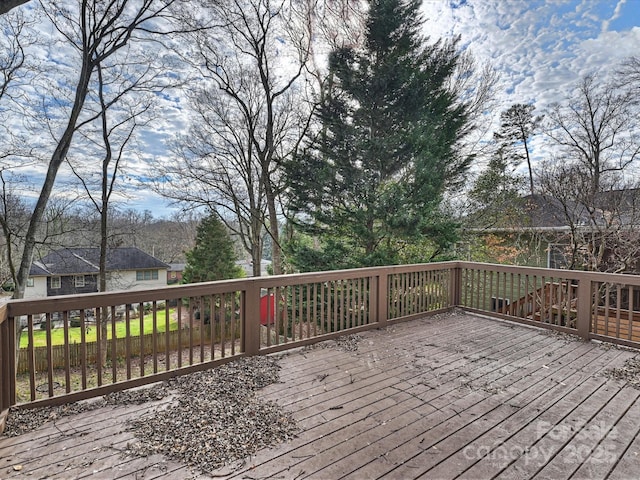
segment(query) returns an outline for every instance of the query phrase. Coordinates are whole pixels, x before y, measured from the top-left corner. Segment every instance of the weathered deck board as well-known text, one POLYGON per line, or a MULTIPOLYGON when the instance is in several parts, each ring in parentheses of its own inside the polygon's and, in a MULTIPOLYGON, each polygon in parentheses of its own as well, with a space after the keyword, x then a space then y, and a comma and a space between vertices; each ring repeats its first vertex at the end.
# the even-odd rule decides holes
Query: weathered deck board
POLYGON ((497 387, 492 384, 491 388, 498 388, 497 394, 491 394, 480 389, 481 401, 473 402, 479 397, 476 391, 471 392, 447 407, 443 405, 441 410, 424 416, 420 421, 409 426, 385 441, 396 446, 388 452, 383 451, 387 446, 381 443, 379 447, 383 453, 378 458, 359 469, 359 473, 374 475, 385 469, 389 470, 388 478, 407 478, 426 473, 439 457, 448 456, 465 446, 466 442, 483 433, 501 420, 517 411, 517 404, 511 403, 538 393, 546 386, 539 385, 544 382, 529 383, 526 372, 516 372, 515 376, 523 375, 526 380, 497 387), (517 387, 518 383, 526 385, 521 389, 517 387), (390 466, 384 465, 390 461, 390 466))
MULTIPOLYGON (((358 446, 371 444, 368 449, 385 449, 383 444, 389 435, 384 432, 399 431, 427 415, 432 414, 442 415, 442 410, 451 400, 453 396, 457 396, 460 386, 456 384, 445 383, 437 388, 431 387, 425 392, 412 393, 416 386, 409 382, 404 388, 401 383, 397 383, 394 387, 396 391, 396 404, 394 408, 397 412, 387 410, 379 412, 371 419, 375 428, 371 431, 360 433, 351 432, 353 436, 343 445, 333 441, 334 446, 328 450, 329 455, 315 458, 313 462, 321 462, 321 467, 328 478, 333 478, 335 472, 344 464, 348 466, 353 466, 354 462, 353 456, 366 457, 368 453, 360 450, 358 446)), ((439 378, 451 371, 451 365, 457 364, 459 360, 455 358, 449 362, 439 361, 438 366, 428 374, 439 382, 439 378)), ((414 377, 407 380, 416 384, 417 377, 417 387, 422 390, 420 380, 425 375, 418 369, 412 368, 414 377)), ((380 453, 374 450, 370 456, 375 457, 380 453)), ((482 363, 476 363, 477 370, 482 368, 482 363)), ((314 449, 317 445, 311 444, 310 448, 314 449)), ((355 422, 358 428, 363 427, 355 422)), ((471 400, 472 396, 465 399, 471 400)))
MULTIPOLYGON (((640 459, 640 391, 599 374, 605 368, 621 365, 638 352, 606 347, 495 320, 463 314, 427 318, 390 326, 387 330, 362 333, 356 352, 334 345, 297 350, 281 357, 281 382, 265 388, 259 395, 278 403, 294 415, 302 432, 288 443, 258 452, 255 456, 216 472, 216 476, 241 479, 412 478, 444 479, 511 478, 636 478, 640 459)), ((106 407, 48 423, 34 432, 11 438, 0 437, 0 478, 206 478, 182 464, 156 455, 140 459, 124 455, 127 443, 136 440, 126 426, 126 420, 152 414, 157 408, 170 408, 170 399, 143 405, 106 407), (22 471, 13 471, 13 465, 22 465, 22 471)))

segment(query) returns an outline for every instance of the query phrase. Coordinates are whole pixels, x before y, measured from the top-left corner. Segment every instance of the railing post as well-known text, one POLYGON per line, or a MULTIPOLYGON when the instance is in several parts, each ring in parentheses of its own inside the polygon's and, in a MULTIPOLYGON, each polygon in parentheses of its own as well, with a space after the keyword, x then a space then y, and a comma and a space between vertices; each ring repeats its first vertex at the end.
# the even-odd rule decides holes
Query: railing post
POLYGON ((4 429, 9 407, 15 404, 15 383, 16 379, 15 368, 17 351, 16 348, 16 337, 17 333, 16 328, 17 323, 14 317, 8 317, 7 307, 5 305, 0 308, 0 434, 4 429))
POLYGON ((375 281, 375 285, 372 291, 376 298, 372 299, 372 304, 376 306, 376 321, 379 325, 380 328, 386 328, 388 316, 388 305, 389 301, 388 296, 388 274, 386 271, 379 274, 374 277, 375 281))
POLYGON ((243 293, 242 337, 243 341, 243 352, 249 356, 258 355, 260 348, 260 284, 256 281, 250 281, 243 293))
POLYGON ((456 307, 461 305, 461 294, 462 278, 461 269, 457 264, 455 267, 451 267, 449 271, 450 272, 449 291, 449 303, 448 307, 456 307))
POLYGON ((576 330, 577 335, 586 340, 589 339, 590 326, 591 320, 592 304, 593 298, 591 288, 591 280, 583 277, 578 279, 577 302, 577 307, 576 330))

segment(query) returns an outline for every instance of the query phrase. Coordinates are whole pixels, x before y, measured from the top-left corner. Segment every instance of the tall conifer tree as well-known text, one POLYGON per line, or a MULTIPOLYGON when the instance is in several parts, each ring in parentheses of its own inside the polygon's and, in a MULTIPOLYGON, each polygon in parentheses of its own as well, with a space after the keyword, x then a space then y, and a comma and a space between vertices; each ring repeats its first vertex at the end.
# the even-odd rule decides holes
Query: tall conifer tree
POLYGON ((292 205, 301 230, 319 240, 320 247, 306 248, 291 242, 291 259, 302 271, 398 263, 407 259, 402 257, 402 246, 413 240, 423 241, 426 235, 437 246, 451 240, 451 225, 443 224, 438 211, 447 185, 459 180, 468 167, 469 159, 460 157, 453 148, 467 126, 467 106, 456 98, 449 86, 458 61, 457 41, 429 43, 422 34, 424 27, 419 11, 420 1, 371 0, 364 46, 344 48, 332 52, 329 61, 329 81, 319 112, 322 127, 305 152, 288 165, 292 205))

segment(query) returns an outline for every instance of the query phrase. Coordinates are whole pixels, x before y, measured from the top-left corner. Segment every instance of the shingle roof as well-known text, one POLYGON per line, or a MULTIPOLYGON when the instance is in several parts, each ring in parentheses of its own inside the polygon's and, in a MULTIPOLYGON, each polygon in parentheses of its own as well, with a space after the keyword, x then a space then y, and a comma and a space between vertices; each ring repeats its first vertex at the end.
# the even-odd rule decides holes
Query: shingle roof
POLYGON ((571 225, 577 226, 608 223, 606 219, 610 214, 615 214, 617 219, 623 224, 632 225, 638 223, 638 213, 640 209, 640 190, 636 189, 627 190, 613 190, 601 192, 587 205, 578 201, 568 199, 563 203, 555 198, 538 194, 523 197, 523 208, 525 227, 561 228, 571 225))
POLYGON ((33 276, 45 276, 50 275, 50 271, 49 273, 45 265, 38 261, 34 261, 31 267, 30 271, 30 275, 33 276))
MULTIPOLYGON (((556 199, 538 194, 524 196, 522 209, 523 213, 521 220, 525 227, 563 228, 568 225, 566 214, 560 201, 556 199)), ((573 216, 573 222, 577 224, 583 223, 584 208, 577 204, 569 205, 569 214, 573 216)))
MULTIPOLYGON (((99 274, 99 248, 65 248, 50 253, 38 261, 33 262, 30 272, 30 276, 55 275, 92 274, 99 274)), ((107 249, 106 267, 107 271, 137 270, 150 269, 167 269, 169 265, 135 247, 121 247, 107 249)))
POLYGON ((621 226, 636 227, 640 226, 640 189, 629 189, 627 190, 613 190, 601 192, 587 204, 574 199, 566 198, 562 200, 546 195, 537 194, 524 196, 514 200, 504 210, 495 212, 490 209, 475 214, 469 217, 470 230, 482 232, 509 231, 524 231, 528 230, 566 232, 571 228, 591 228, 595 226, 605 226, 614 223, 621 226))

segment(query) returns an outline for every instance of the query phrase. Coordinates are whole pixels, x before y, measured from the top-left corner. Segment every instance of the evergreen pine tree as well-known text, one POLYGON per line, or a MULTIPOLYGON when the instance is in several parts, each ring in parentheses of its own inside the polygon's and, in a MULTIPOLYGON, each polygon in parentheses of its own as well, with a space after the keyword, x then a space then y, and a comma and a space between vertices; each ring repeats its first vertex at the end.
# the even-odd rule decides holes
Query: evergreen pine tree
POLYGON ((511 161, 517 165, 522 161, 526 159, 528 171, 529 189, 532 196, 534 193, 534 179, 530 154, 530 144, 531 138, 538 130, 544 116, 533 117, 534 106, 530 104, 513 104, 510 108, 500 114, 501 124, 499 131, 494 133, 494 137, 511 161))
POLYGON ((419 236, 431 237, 435 245, 450 241, 453 226, 440 218, 439 207, 447 184, 458 180, 468 166, 469 159, 460 157, 454 149, 467 123, 467 107, 459 101, 448 87, 459 58, 456 48, 457 41, 429 43, 422 35, 423 25, 419 12, 420 1, 371 0, 363 49, 344 48, 332 52, 329 62, 330 78, 319 113, 322 128, 305 153, 288 165, 292 209, 296 212, 300 230, 320 240, 320 248, 294 241, 290 245, 292 261, 302 271, 398 263, 403 261, 402 246, 419 236))
POLYGON ((192 250, 186 253, 187 262, 183 275, 184 283, 192 283, 227 279, 241 277, 243 273, 241 268, 235 264, 237 258, 234 249, 233 242, 223 223, 214 215, 210 215, 202 220, 197 229, 196 235, 195 246, 192 250))

